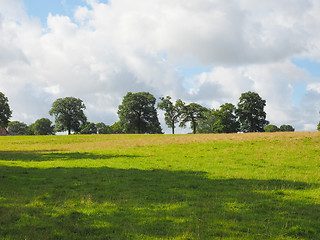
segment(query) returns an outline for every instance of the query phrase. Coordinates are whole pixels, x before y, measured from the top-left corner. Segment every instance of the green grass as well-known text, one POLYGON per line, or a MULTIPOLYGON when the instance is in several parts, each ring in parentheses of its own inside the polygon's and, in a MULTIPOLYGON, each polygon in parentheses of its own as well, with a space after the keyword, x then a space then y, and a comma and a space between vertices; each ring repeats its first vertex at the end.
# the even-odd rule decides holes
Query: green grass
POLYGON ((320 133, 284 133, 205 135, 123 135, 0 137, 0 239, 223 239, 320 239, 320 133))

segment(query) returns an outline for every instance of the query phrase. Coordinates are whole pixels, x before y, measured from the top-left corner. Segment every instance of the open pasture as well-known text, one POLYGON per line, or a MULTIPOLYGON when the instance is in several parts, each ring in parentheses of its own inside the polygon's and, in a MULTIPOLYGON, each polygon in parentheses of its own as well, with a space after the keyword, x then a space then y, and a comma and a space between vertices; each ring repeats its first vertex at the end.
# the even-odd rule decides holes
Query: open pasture
POLYGON ((320 239, 320 134, 316 132, 295 132, 290 133, 219 134, 197 135, 149 135, 29 136, 0 137, 0 239, 252 239, 320 239))

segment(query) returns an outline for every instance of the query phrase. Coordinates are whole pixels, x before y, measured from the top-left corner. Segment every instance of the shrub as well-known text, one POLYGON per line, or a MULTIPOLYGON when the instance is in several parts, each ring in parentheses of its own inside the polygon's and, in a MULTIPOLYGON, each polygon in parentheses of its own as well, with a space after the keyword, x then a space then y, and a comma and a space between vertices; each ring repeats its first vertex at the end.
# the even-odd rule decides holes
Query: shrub
POLYGON ((279 130, 280 129, 276 126, 271 124, 266 126, 265 125, 264 130, 266 132, 278 132, 279 130))

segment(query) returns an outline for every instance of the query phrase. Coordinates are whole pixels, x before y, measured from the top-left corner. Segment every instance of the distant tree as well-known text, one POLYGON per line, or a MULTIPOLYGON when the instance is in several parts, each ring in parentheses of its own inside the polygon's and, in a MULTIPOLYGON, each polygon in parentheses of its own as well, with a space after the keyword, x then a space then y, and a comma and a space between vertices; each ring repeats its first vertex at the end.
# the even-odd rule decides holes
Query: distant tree
POLYGON ((215 131, 215 124, 217 121, 217 120, 213 114, 215 110, 214 109, 210 110, 208 108, 208 111, 204 112, 203 116, 204 117, 198 120, 197 128, 197 132, 200 133, 214 133, 215 131))
POLYGON ((205 118, 205 113, 209 111, 210 110, 198 104, 194 103, 190 103, 189 105, 184 105, 182 108, 181 114, 181 118, 180 127, 185 127, 187 122, 189 122, 191 123, 191 127, 193 130, 193 134, 196 134, 197 125, 198 121, 205 118))
POLYGON ((53 135, 54 133, 54 126, 52 124, 51 120, 50 120, 47 118, 41 118, 36 121, 33 126, 34 134, 37 135, 53 135))
POLYGON ((27 124, 26 124, 22 122, 16 121, 11 121, 13 122, 9 122, 8 127, 9 133, 15 135, 26 135, 27 133, 28 128, 27 124))
POLYGON ((240 125, 240 130, 244 132, 263 132, 265 126, 269 123, 266 119, 266 111, 265 113, 264 108, 266 105, 266 101, 261 98, 257 93, 248 91, 250 92, 242 93, 240 98, 239 99, 238 108, 236 111, 236 113, 239 119, 240 125))
POLYGON ((172 134, 174 134, 175 126, 175 124, 179 122, 179 118, 181 114, 182 106, 183 108, 184 104, 182 101, 183 100, 178 99, 175 104, 171 101, 171 97, 170 96, 166 96, 166 98, 162 97, 160 98, 161 102, 159 103, 158 104, 158 108, 165 111, 165 122, 169 128, 170 127, 172 130, 172 134))
POLYGON ((85 105, 84 105, 82 100, 74 97, 67 97, 65 98, 60 98, 56 100, 53 104, 51 109, 49 112, 50 116, 54 115, 55 117, 55 130, 58 131, 68 131, 69 135, 73 129, 74 132, 79 132, 81 123, 85 123, 86 121, 86 117, 83 111, 86 109, 85 105))
POLYGON ((80 129, 80 134, 97 134, 97 128, 95 124, 90 122, 87 122, 83 123, 80 127, 81 131, 80 129))
POLYGON ((221 105, 219 109, 213 112, 214 118, 216 121, 213 126, 214 132, 217 133, 234 133, 238 132, 240 125, 238 121, 237 122, 237 117, 235 113, 236 109, 236 108, 233 104, 229 103, 224 103, 226 104, 221 105))
POLYGON ((26 135, 35 135, 35 133, 34 129, 35 123, 31 123, 33 124, 28 125, 26 132, 26 135))
POLYGON ((119 122, 115 122, 112 126, 111 124, 111 129, 110 133, 115 134, 122 134, 124 133, 124 129, 120 121, 117 121, 119 122))
POLYGON ((277 132, 281 130, 275 125, 270 124, 270 125, 265 126, 264 129, 265 132, 277 132))
POLYGON ((1 91, 0 93, 0 127, 5 128, 8 126, 9 120, 10 119, 12 115, 12 111, 11 111, 8 103, 8 99, 1 91))
POLYGON ((317 130, 320 131, 320 120, 317 127, 317 130))
POLYGON ((296 130, 290 125, 281 125, 279 130, 285 132, 291 132, 292 130, 292 132, 296 130))
POLYGON ((100 134, 107 134, 111 133, 110 130, 111 132, 111 127, 106 125, 105 123, 101 122, 99 123, 98 123, 95 125, 97 129, 97 133, 100 134))
POLYGON ((119 106, 118 113, 121 124, 125 133, 139 133, 137 134, 146 133, 162 133, 160 123, 158 119, 157 112, 155 106, 156 99, 153 95, 147 92, 142 92, 134 93, 128 92, 124 97, 121 105, 119 106))

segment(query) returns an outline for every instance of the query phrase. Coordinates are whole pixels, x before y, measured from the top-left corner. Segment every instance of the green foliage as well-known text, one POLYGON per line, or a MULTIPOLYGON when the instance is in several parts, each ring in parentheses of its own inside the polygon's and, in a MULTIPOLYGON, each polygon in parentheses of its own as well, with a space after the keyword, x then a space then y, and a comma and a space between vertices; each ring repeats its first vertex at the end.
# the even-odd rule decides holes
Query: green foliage
POLYGON ((270 124, 270 125, 265 126, 264 129, 265 132, 277 132, 281 130, 275 125, 270 124))
POLYGON ((47 118, 41 118, 36 121, 32 127, 35 135, 53 135, 54 133, 54 126, 52 124, 51 120, 50 120, 47 118))
POLYGON ((320 120, 319 123, 317 127, 317 130, 320 131, 320 120))
POLYGON ((81 123, 85 123, 86 121, 86 117, 83 111, 87 108, 85 106, 82 101, 83 100, 73 97, 68 97, 64 98, 60 98, 56 100, 53 104, 51 109, 48 113, 52 116, 53 114, 55 117, 55 129, 57 132, 62 131, 68 131, 69 135, 73 129, 74 132, 79 132, 81 123))
POLYGON ((118 113, 121 124, 125 133, 136 133, 140 134, 145 133, 160 133, 162 132, 160 124, 158 119, 157 112, 155 106, 156 99, 153 95, 147 92, 142 92, 134 93, 128 92, 124 97, 121 105, 119 106, 118 113))
POLYGON ((111 128, 110 133, 115 134, 121 134, 125 133, 124 131, 124 127, 123 127, 121 122, 119 121, 117 122, 115 122, 112 126, 111 124, 111 128))
POLYGON ((26 124, 22 122, 16 121, 11 121, 13 122, 9 122, 8 127, 9 133, 13 135, 27 135, 28 128, 27 124, 26 124))
POLYGON ((10 107, 8 103, 8 99, 1 91, 0 94, 0 127, 6 128, 8 126, 9 120, 10 119, 12 115, 12 110, 11 112, 10 107))
POLYGON ((197 132, 200 133, 215 133, 215 124, 217 121, 217 120, 214 116, 213 111, 214 113, 214 110, 210 110, 203 113, 204 117, 201 119, 199 119, 197 126, 197 132))
POLYGON ((193 130, 193 134, 196 134, 197 125, 198 121, 205 118, 205 113, 209 111, 211 111, 210 110, 196 103, 190 103, 189 105, 185 105, 182 107, 181 114, 181 118, 180 127, 186 127, 186 123, 189 122, 191 123, 191 127, 193 130))
POLYGON ((296 130, 290 125, 281 125, 279 130, 283 132, 292 132, 296 130))
POLYGON ((90 122, 86 122, 80 126, 80 134, 97 134, 97 128, 95 124, 90 122))
POLYGON ((26 135, 35 135, 35 123, 31 123, 33 124, 28 125, 26 132, 26 135))
POLYGON ((266 101, 261 98, 257 93, 248 91, 250 92, 242 93, 240 98, 239 99, 238 107, 236 111, 236 113, 239 119, 240 125, 240 130, 244 132, 263 132, 265 126, 269 123, 266 119, 266 114, 264 110, 264 108, 266 105, 266 101))
POLYGON ((215 134, 216 133, 234 133, 238 132, 240 125, 239 127, 239 122, 237 121, 237 117, 235 113, 236 109, 236 108, 233 104, 229 103, 224 103, 226 104, 221 105, 219 110, 214 111, 213 114, 216 121, 213 126, 215 134))
POLYGON ((182 107, 183 109, 184 103, 183 104, 182 100, 178 99, 175 104, 171 101, 171 97, 169 96, 165 97, 167 98, 162 97, 160 98, 161 102, 161 103, 158 104, 158 108, 165 111, 165 121, 168 127, 170 127, 172 130, 172 134, 174 134, 175 124, 179 122, 179 118, 182 112, 182 107))

